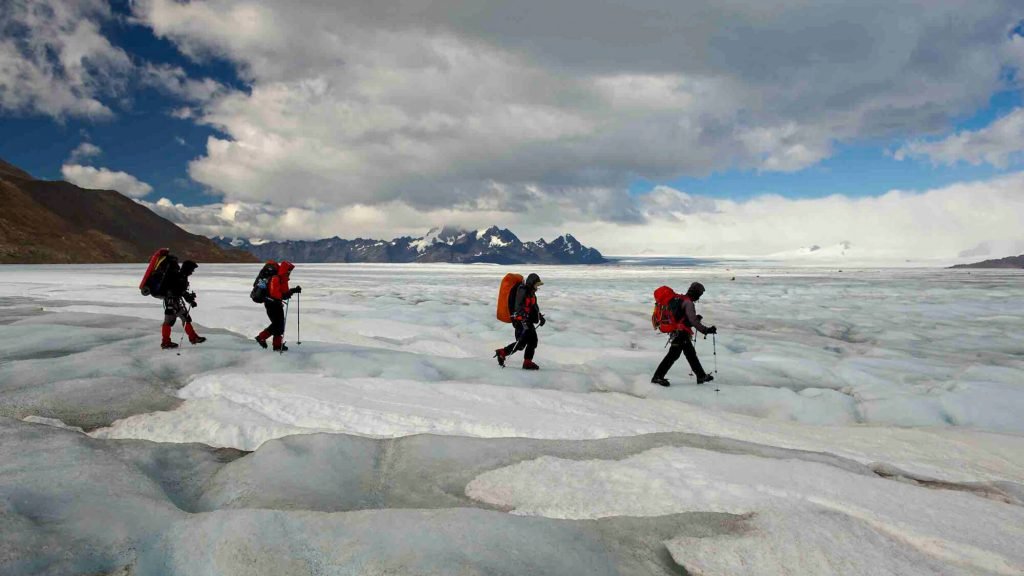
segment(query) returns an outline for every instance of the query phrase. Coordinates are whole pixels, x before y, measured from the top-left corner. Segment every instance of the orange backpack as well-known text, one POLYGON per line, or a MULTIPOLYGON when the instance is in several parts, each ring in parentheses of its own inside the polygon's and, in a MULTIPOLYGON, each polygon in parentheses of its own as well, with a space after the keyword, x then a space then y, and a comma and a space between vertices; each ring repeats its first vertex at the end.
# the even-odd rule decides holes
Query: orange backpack
POLYGON ((506 323, 512 323, 512 315, 516 290, 524 281, 524 277, 520 274, 508 273, 503 277, 498 294, 496 316, 499 321, 506 323))

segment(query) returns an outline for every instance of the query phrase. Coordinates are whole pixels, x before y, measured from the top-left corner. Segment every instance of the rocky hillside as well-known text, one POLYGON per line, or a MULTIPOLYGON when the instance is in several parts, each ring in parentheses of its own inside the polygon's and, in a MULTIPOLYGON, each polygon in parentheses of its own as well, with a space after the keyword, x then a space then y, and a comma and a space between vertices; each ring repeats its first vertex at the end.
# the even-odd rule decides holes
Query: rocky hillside
POLYGON ((296 241, 268 242, 221 238, 214 239, 221 247, 245 250, 261 259, 286 260, 297 262, 403 263, 418 262, 531 264, 599 264, 607 262, 596 249, 585 247, 569 234, 561 236, 549 243, 542 239, 535 242, 523 242, 509 230, 492 227, 485 230, 468 231, 451 227, 433 229, 421 238, 402 237, 388 241, 357 238, 351 241, 337 237, 313 241, 296 241))
POLYGON ((963 268, 1014 269, 1024 269, 1024 254, 1017 256, 1012 256, 999 259, 993 259, 975 263, 957 265, 951 267, 953 268, 963 268))
POLYGON ((191 258, 201 262, 248 262, 256 259, 247 252, 221 248, 207 238, 189 233, 116 191, 84 189, 67 182, 39 180, 0 159, 0 263, 107 263, 148 261, 153 251, 161 247, 169 247, 182 258, 191 258))

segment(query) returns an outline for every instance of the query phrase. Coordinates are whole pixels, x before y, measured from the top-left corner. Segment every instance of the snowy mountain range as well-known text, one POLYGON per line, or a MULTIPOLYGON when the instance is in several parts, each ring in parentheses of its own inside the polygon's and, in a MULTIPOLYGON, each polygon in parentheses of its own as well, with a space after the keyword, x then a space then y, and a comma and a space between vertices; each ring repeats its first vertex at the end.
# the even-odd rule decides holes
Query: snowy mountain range
POLYGON ((348 240, 336 237, 312 241, 270 241, 217 237, 213 239, 219 246, 244 250, 261 259, 286 260, 297 262, 403 263, 418 262, 524 264, 599 264, 607 262, 598 250, 584 246, 569 233, 549 242, 543 240, 523 242, 511 230, 494 227, 478 230, 466 230, 449 226, 431 229, 425 236, 419 238, 403 237, 388 241, 359 238, 348 240))

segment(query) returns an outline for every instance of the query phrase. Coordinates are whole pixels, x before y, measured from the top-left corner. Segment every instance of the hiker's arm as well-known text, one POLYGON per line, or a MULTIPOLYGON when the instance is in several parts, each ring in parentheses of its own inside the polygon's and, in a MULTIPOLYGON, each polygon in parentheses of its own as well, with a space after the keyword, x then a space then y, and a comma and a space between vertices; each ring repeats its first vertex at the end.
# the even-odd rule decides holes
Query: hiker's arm
POLYGON ((515 301, 515 308, 513 316, 523 318, 524 321, 526 313, 525 308, 527 295, 527 291, 524 286, 521 286, 517 289, 515 301))
POLYGON ((684 303, 684 311, 688 324, 703 334, 707 333, 707 327, 702 324, 701 320, 695 312, 695 304, 689 301, 684 303))

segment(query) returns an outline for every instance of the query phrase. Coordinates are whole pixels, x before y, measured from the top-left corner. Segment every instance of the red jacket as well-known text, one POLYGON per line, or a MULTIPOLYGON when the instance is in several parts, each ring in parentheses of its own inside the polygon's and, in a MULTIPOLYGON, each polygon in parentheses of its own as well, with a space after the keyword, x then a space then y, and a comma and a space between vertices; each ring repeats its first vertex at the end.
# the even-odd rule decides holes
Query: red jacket
POLYGON ((278 270, 278 274, 272 277, 268 286, 268 296, 274 300, 286 300, 290 298, 289 279, 290 273, 295 267, 292 263, 285 261, 279 264, 278 270))

